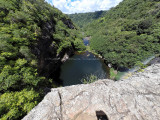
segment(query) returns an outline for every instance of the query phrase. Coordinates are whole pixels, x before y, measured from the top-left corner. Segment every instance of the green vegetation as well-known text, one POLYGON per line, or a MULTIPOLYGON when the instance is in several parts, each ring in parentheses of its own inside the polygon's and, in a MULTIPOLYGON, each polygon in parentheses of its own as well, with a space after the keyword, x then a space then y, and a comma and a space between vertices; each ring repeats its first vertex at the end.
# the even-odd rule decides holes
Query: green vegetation
POLYGON ((0 115, 1 120, 17 120, 22 119, 23 116, 27 113, 36 105, 37 105, 40 99, 39 98, 39 94, 33 90, 29 90, 29 91, 25 89, 20 92, 10 92, 4 93, 4 94, 0 96, 0 109, 1 117, 0 115))
POLYGON ((141 70, 146 68, 148 65, 143 64, 143 63, 139 61, 134 65, 136 66, 141 69, 141 70))
POLYGON ((115 81, 120 80, 120 78, 127 72, 122 72, 118 71, 113 68, 111 68, 110 71, 110 79, 115 80, 115 81))
POLYGON ((83 41, 79 39, 76 39, 74 42, 75 47, 76 51, 82 51, 86 50, 86 46, 85 48, 83 41))
POLYGON ((83 28, 84 27, 95 20, 96 20, 102 17, 106 14, 106 11, 97 11, 95 12, 83 13, 69 14, 68 15, 70 19, 71 17, 71 19, 78 27, 83 28))
POLYGON ((112 68, 110 70, 110 79, 115 79, 116 75, 117 75, 117 71, 112 68))
POLYGON ((135 66, 138 61, 141 61, 155 54, 159 54, 160 52, 160 17, 160 4, 159 0, 125 0, 122 2, 116 7, 109 10, 105 16, 95 21, 84 28, 87 35, 88 36, 92 36, 91 40, 90 41, 90 46, 92 50, 95 50, 95 52, 103 56, 106 61, 106 64, 111 63, 114 68, 117 69, 120 67, 125 67, 130 68, 134 66, 135 66))
MULTIPOLYGON (((32 109, 41 99, 44 94, 44 88, 49 87, 55 87, 57 80, 51 78, 55 78, 55 72, 58 68, 60 60, 58 61, 53 61, 49 58, 62 58, 66 51, 84 51, 86 48, 83 43, 81 34, 73 24, 69 18, 70 17, 79 27, 84 29, 87 36, 92 36, 88 50, 93 51, 99 55, 103 56, 107 64, 111 63, 114 68, 124 67, 130 68, 136 65, 138 65, 143 68, 141 61, 155 54, 160 54, 160 4, 159 0, 125 0, 116 7, 108 11, 100 11, 93 13, 78 14, 65 16, 62 12, 48 4, 42 0, 1 0, 0 3, 0 96, 0 119, 5 120, 15 120, 20 119, 32 109)), ((91 75, 82 80, 83 83, 91 83, 99 79, 95 76, 91 75)), ((118 74, 114 72, 114 69, 111 69, 111 78, 118 74)), ((117 72, 120 76, 121 73, 117 72)), ((118 77, 114 78, 118 80, 118 77)))
POLYGON ((84 48, 81 37, 79 33, 75 28, 70 19, 60 11, 42 0, 0 0, 0 96, 0 119, 5 120, 16 120, 21 118, 34 107, 44 94, 44 88, 49 87, 55 87, 56 79, 52 80, 49 75, 48 71, 44 71, 50 69, 46 63, 52 63, 52 68, 57 69, 57 62, 51 61, 47 61, 48 58, 59 58, 63 57, 64 52, 73 49, 80 50, 84 48))
POLYGON ((92 74, 90 75, 88 75, 83 79, 80 81, 84 84, 89 84, 94 82, 98 80, 98 77, 92 74))
POLYGON ((117 81, 119 80, 124 76, 126 72, 122 72, 118 71, 117 75, 116 75, 114 80, 117 81))

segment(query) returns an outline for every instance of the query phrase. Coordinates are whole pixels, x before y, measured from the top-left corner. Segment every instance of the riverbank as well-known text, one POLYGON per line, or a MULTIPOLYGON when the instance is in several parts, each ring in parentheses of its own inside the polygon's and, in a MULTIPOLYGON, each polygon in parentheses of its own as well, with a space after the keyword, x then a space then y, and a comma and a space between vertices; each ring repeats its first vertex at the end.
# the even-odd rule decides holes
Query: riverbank
POLYGON ((63 81, 63 86, 68 86, 72 85, 83 84, 83 82, 82 81, 92 75, 96 76, 99 79, 105 79, 109 78, 109 70, 107 66, 101 56, 90 50, 89 44, 89 40, 83 39, 85 41, 83 41, 86 46, 86 50, 84 51, 76 51, 72 57, 68 57, 67 55, 63 58, 68 58, 61 67, 60 74, 60 80, 63 81))
POLYGON ((115 70, 114 69, 114 68, 109 67, 108 64, 106 64, 104 57, 97 53, 93 50, 89 47, 91 46, 86 46, 86 51, 87 51, 95 55, 96 57, 100 58, 107 67, 108 71, 108 77, 106 78, 114 80, 118 77, 118 78, 120 77, 116 75, 119 73, 119 72, 115 70))
MULTIPOLYGON (((108 78, 116 81, 122 79, 126 79, 132 76, 135 72, 142 71, 143 71, 144 68, 155 63, 156 63, 160 62, 160 57, 159 57, 160 55, 154 55, 156 56, 152 56, 142 62, 139 63, 139 65, 130 69, 122 70, 124 71, 118 70, 113 69, 115 68, 110 67, 109 70, 109 74, 108 78)), ((93 50, 90 48, 89 43, 90 37, 86 37, 85 39, 84 37, 84 41, 87 41, 86 50, 87 51, 93 54, 97 57, 101 59, 102 61, 103 59, 104 65, 105 63, 107 67, 108 66, 107 61, 106 63, 104 57, 97 53, 93 50)))
MULTIPOLYGON (((127 79, 133 75, 138 72, 142 72, 144 68, 147 68, 145 67, 150 66, 154 64, 160 63, 160 55, 158 54, 154 56, 152 56, 142 62, 141 65, 135 67, 127 70, 127 71, 124 72, 113 69, 115 68, 110 67, 109 72, 109 76, 108 78, 116 81, 122 79, 127 79)), ((87 50, 92 53, 99 57, 100 58, 104 60, 106 60, 99 54, 97 54, 93 49, 92 51, 88 45, 87 48, 88 46, 87 50)), ((106 64, 108 66, 105 61, 104 64, 106 64)))
POLYGON ((129 69, 129 71, 125 73, 122 74, 121 72, 121 74, 122 76, 118 78, 121 79, 127 79, 133 75, 138 72, 142 72, 145 67, 153 65, 154 64, 160 63, 160 55, 154 55, 156 56, 152 56, 150 57, 146 60, 142 62, 142 64, 144 67, 140 67, 140 66, 132 68, 133 69, 129 69))

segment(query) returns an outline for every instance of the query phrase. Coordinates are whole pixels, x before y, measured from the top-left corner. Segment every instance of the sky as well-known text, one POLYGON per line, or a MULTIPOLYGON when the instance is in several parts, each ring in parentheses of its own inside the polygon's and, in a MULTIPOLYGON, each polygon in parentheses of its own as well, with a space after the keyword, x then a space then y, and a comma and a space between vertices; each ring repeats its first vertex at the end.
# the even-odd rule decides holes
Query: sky
POLYGON ((66 14, 79 13, 92 12, 102 10, 108 10, 113 7, 114 7, 119 4, 122 0, 45 0, 52 5, 53 5, 57 8, 61 10, 62 12, 66 14))

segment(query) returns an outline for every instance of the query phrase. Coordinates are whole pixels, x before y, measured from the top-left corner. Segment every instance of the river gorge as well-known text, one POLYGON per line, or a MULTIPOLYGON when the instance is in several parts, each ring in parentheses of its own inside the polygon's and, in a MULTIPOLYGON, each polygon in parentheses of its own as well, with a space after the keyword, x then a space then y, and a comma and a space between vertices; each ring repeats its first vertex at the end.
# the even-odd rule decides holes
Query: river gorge
MULTIPOLYGON (((104 63, 104 60, 103 60, 97 56, 87 51, 84 52, 80 53, 78 53, 76 52, 73 56, 66 61, 61 67, 60 78, 62 82, 63 80, 63 86, 67 86, 79 84, 82 84, 83 79, 88 79, 86 78, 92 75, 97 76, 98 79, 105 79, 109 77, 109 70, 108 66, 104 63)), ((85 45, 88 46, 89 44, 89 40, 85 39, 83 39, 85 45)))

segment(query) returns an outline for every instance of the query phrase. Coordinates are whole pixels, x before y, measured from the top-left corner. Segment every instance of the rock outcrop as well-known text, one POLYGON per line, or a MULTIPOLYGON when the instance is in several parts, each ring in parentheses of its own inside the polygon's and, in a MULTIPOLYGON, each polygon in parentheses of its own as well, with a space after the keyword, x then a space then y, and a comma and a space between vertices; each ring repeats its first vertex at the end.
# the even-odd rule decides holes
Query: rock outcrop
MULTIPOLYGON (((59 71, 61 64, 67 60, 71 55, 73 55, 75 50, 73 48, 74 44, 72 47, 68 48, 67 48, 61 52, 61 53, 57 55, 57 50, 58 48, 54 47, 58 44, 57 40, 55 43, 55 38, 53 36, 53 32, 55 35, 55 29, 56 21, 49 21, 51 22, 46 22, 41 25, 42 32, 41 39, 40 37, 37 45, 34 49, 34 54, 37 56, 38 60, 38 71, 39 75, 44 76, 47 78, 50 78, 55 79, 59 77, 60 76, 56 76, 57 71, 59 71)), ((66 24, 68 27, 68 29, 72 29, 74 28, 73 23, 69 22, 70 21, 65 18, 63 18, 64 24, 66 24)), ((60 81, 55 81, 58 82, 60 81)), ((62 43, 62 40, 61 41, 62 43)))
POLYGON ((22 119, 25 120, 98 120, 96 119, 106 120, 160 120, 160 64, 155 64, 145 69, 144 72, 137 73, 131 77, 126 80, 121 80, 117 82, 110 80, 100 80, 94 83, 90 84, 82 85, 77 85, 68 87, 53 89, 52 88, 51 92, 46 95, 43 101, 32 110, 27 116, 22 119))

